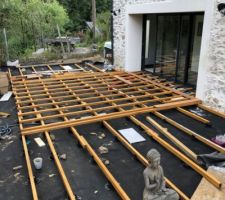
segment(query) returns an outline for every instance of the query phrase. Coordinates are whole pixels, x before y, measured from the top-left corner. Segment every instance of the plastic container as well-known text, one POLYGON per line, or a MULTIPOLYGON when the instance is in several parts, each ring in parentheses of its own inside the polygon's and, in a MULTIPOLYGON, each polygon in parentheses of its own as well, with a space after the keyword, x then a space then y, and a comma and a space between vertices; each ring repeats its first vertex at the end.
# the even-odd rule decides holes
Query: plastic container
POLYGON ((43 159, 40 157, 38 157, 33 160, 34 165, 37 170, 41 169, 43 164, 43 159))

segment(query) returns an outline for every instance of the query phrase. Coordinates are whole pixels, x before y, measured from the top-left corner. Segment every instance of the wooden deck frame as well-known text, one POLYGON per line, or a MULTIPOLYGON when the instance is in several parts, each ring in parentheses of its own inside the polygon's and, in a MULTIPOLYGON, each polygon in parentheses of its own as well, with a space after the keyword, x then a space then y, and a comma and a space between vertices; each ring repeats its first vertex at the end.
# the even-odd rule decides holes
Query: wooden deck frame
MULTIPOLYGON (((142 162, 146 167, 148 163, 146 159, 136 150, 130 145, 129 144, 124 138, 111 127, 107 121, 103 121, 103 125, 114 135, 116 134, 117 137, 121 143, 133 153, 135 154, 140 161, 141 162, 142 162)), ((178 188, 173 184, 170 180, 166 179, 166 183, 172 188, 176 191, 177 191, 181 198, 185 200, 189 198, 178 188)), ((98 116, 98 112, 97 114, 90 106, 86 106, 86 109, 91 110, 95 116, 98 116)), ((107 100, 110 100, 102 94, 100 94, 100 98, 107 100)), ((111 101, 112 106, 115 106, 116 104, 112 102, 111 101)), ((122 108, 117 108, 118 110, 122 110, 122 108)), ((72 131, 76 130, 73 127, 72 131)), ((80 103, 83 103, 81 99, 78 99, 82 102, 80 103)))
MULTIPOLYGON (((53 143, 50 137, 50 135, 48 131, 45 131, 44 134, 48 143, 49 147, 54 159, 56 165, 60 175, 66 191, 67 191, 68 196, 70 199, 71 200, 76 200, 76 198, 74 194, 67 178, 63 168, 59 159, 53 143)), ((36 114, 37 117, 41 117, 41 114, 39 113, 36 114)), ((40 124, 45 125, 44 121, 42 120, 39 121, 42 123, 40 124)), ((35 112, 38 110, 35 108, 33 108, 34 112, 35 112)), ((32 101, 32 97, 30 94, 29 97, 32 101)), ((28 91, 27 85, 26 87, 27 91, 28 91)), ((33 102, 32 105, 34 105, 33 102)))
MULTIPOLYGON (((83 136, 80 136, 76 129, 72 127, 70 127, 70 129, 73 134, 80 143, 82 147, 86 149, 93 158, 106 177, 110 182, 117 192, 121 199, 126 200, 131 200, 115 178, 113 176, 106 166, 104 164, 101 159, 90 145, 83 136)), ((48 132, 45 132, 46 138, 49 143, 50 143, 50 147, 53 148, 53 150, 52 152, 61 176, 63 180, 65 187, 68 192, 69 195, 73 195, 72 191, 68 182, 66 179, 65 175, 61 166, 60 167, 60 162, 57 155, 55 151, 54 152, 54 147, 51 141, 51 139, 48 132)), ((50 93, 46 90, 45 92, 49 97, 50 98, 52 97, 50 93)), ((63 117, 65 121, 69 121, 67 117, 63 116, 65 117, 63 117)), ((57 111, 61 114, 64 113, 60 110, 57 111)), ((54 105, 56 106, 54 107, 59 108, 57 104, 54 105)), ((41 123, 44 124, 43 120, 42 119, 41 123)), ((54 102, 56 101, 52 100, 53 103, 56 103, 54 102)), ((45 86, 43 82, 42 81, 43 86, 45 86)), ((72 196, 73 197, 69 199, 76 198, 72 196)), ((36 108, 33 109, 36 111, 36 108)), ((40 116, 42 115, 38 114, 36 115, 40 115, 40 116)))
MULTIPOLYGON (((197 103, 196 99, 182 95, 182 93, 175 93, 166 87, 158 85, 158 83, 142 83, 144 82, 132 74, 124 73, 120 73, 120 76, 124 81, 119 81, 117 85, 113 85, 112 79, 114 80, 115 73, 88 74, 86 73, 81 76, 75 76, 71 75, 67 77, 62 77, 43 79, 38 76, 38 80, 12 79, 13 90, 15 94, 20 113, 18 113, 20 123, 24 124, 32 122, 37 122, 41 120, 52 119, 60 117, 61 119, 65 116, 75 116, 82 114, 88 114, 91 112, 87 110, 80 111, 66 112, 58 114, 53 114, 30 118, 29 115, 33 115, 51 112, 57 112, 58 110, 65 111, 75 108, 83 108, 86 106, 101 106, 98 108, 93 108, 98 112, 104 110, 111 110, 115 108, 133 106, 148 103, 148 100, 142 101, 140 99, 149 98, 149 102, 154 102, 158 105, 148 107, 151 111, 172 108, 176 108, 178 103, 182 106, 193 105, 197 103), (101 94, 105 95, 111 93, 112 96, 116 94, 119 98, 96 102, 83 102, 83 104, 77 105, 59 107, 59 105, 56 101, 52 102, 52 98, 64 98, 59 95, 59 89, 54 89, 57 91, 48 88, 49 84, 49 80, 51 84, 55 83, 59 84, 64 91, 62 92, 66 97, 69 96, 76 101, 77 97, 81 97, 84 93, 92 91, 96 95, 89 98, 96 98, 101 94), (164 104, 160 107, 161 101, 165 100, 165 95, 168 95, 172 98, 176 98, 182 96, 183 100, 179 102, 171 103, 164 104), (135 103, 124 103, 120 106, 119 104, 113 107, 111 105, 107 106, 102 106, 105 104, 130 101, 135 99, 135 103), (48 106, 52 106, 55 108, 40 109, 37 103, 43 100, 42 107, 46 106, 46 101, 48 106), (92 81, 98 81, 102 83, 97 88, 95 83, 95 85, 86 82, 87 79, 92 81), (36 109, 36 111, 27 111, 23 108, 25 104, 27 110, 28 106, 36 109), (33 87, 33 83, 38 84, 39 89, 34 91, 33 87), (80 86, 71 87, 71 84, 78 81, 80 86), (147 89, 149 94, 134 95, 140 93, 147 89), (125 80, 129 81, 132 79, 132 85, 123 83, 125 80), (51 94, 51 98, 46 95, 46 91, 51 94), (129 92, 129 96, 124 96, 127 92, 129 92), (25 119, 21 118, 27 116, 29 117, 25 119), (137 93, 137 89, 142 90, 137 93), (53 106, 58 104, 57 108, 53 106), (159 98, 154 100, 153 97, 159 98), (162 95, 162 99, 158 97, 162 95), (31 106, 27 105, 31 102, 31 106), (43 93, 36 95, 39 92, 43 93), (41 95, 46 98, 41 98, 41 95), (80 89, 82 88, 89 88, 87 89, 80 89), (72 80, 73 82, 68 82, 72 80), (130 85, 130 87, 126 86, 130 85)), ((120 117, 120 114, 125 114, 124 116, 130 115, 129 110, 127 111, 106 114, 107 117, 111 118, 120 117)), ((31 134, 29 128, 22 128, 22 132, 29 132, 25 134, 31 134)), ((52 123, 47 125, 41 125, 39 128, 46 126, 46 132, 53 129, 47 127, 52 123)), ((55 127, 64 124, 64 120, 61 122, 54 123, 55 127)), ((146 112, 138 109, 134 110, 139 113, 146 112)), ((70 120, 67 127, 73 126, 70 120)), ((98 120, 102 120, 104 119, 98 116, 98 120)), ((40 131, 37 126, 33 128, 40 131)), ((76 119, 78 121, 83 119, 76 119)))
MULTIPOLYGON (((219 181, 214 177, 208 173, 203 169, 187 157, 183 154, 168 143, 158 136, 158 134, 144 124, 135 117, 133 115, 128 118, 134 123, 139 126, 151 137, 155 140, 161 145, 168 150, 177 157, 188 165, 192 168, 198 173, 202 175, 204 177, 217 188, 221 188, 221 182, 219 181)), ((173 142, 176 142, 176 144, 179 144, 181 148, 182 143, 173 137, 173 142)), ((103 124, 108 127, 107 124, 109 124, 105 121, 103 121, 103 124)), ((108 99, 103 96, 105 95, 101 95, 102 98, 107 100, 108 99)), ((122 108, 118 108, 118 110, 123 111, 123 109, 122 108)), ((183 144, 182 148, 185 150, 187 150, 187 148, 185 149, 183 144)), ((196 157, 198 156, 194 155, 194 158, 197 159, 196 157)), ((94 111, 94 115, 97 115, 96 111, 95 113, 94 111)), ((144 107, 146 107, 146 105, 141 105, 144 107)), ((115 103, 112 103, 112 105, 115 105, 115 103)), ((90 107, 88 109, 92 110, 90 107)), ((190 153, 190 151, 187 152, 190 153)))
MULTIPOLYGON (((137 157, 137 158, 143 165, 147 167, 148 166, 148 162, 146 158, 138 151, 125 139, 111 126, 108 122, 104 121, 103 124, 111 133, 112 134, 129 150, 133 155, 137 157)), ((167 178, 165 178, 166 184, 171 188, 175 190, 179 195, 182 200, 189 200, 189 198, 175 185, 167 178)))
MULTIPOLYGON (((210 125, 211 123, 210 121, 196 114, 186 110, 182 108, 177 107, 176 109, 183 114, 187 116, 191 117, 191 118, 196 120, 207 125, 210 125)), ((143 80, 145 80, 149 82, 150 84, 152 81, 153 80, 146 79, 144 75, 135 75, 138 77, 142 79, 143 80)), ((179 94, 181 91, 177 90, 176 90, 179 94)), ((172 91, 175 89, 171 89, 172 91)), ((190 98, 190 95, 189 96, 190 98)))
MULTIPOLYGON (((108 123, 104 120, 128 117, 137 125, 141 127, 153 138, 172 153, 189 165, 218 188, 222 185, 213 177, 208 174, 198 166, 177 150, 168 144, 149 128, 144 125, 143 123, 136 119, 133 115, 142 113, 153 112, 192 105, 196 105, 201 102, 193 97, 167 87, 159 82, 155 81, 148 81, 147 87, 152 87, 152 90, 160 90, 166 94, 170 94, 170 97, 163 97, 161 98, 157 97, 157 93, 150 94, 142 89, 147 85, 136 87, 133 85, 145 84, 146 79, 133 73, 130 74, 126 73, 113 73, 109 75, 109 73, 91 74, 86 72, 83 74, 75 75, 69 74, 64 77, 58 75, 54 78, 46 82, 38 76, 38 80, 26 80, 24 76, 15 78, 10 77, 13 85, 14 93, 17 98, 18 113, 20 124, 20 128, 24 137, 27 135, 43 132, 45 133, 48 143, 51 144, 50 138, 48 134, 46 135, 47 131, 59 129, 63 127, 70 128, 72 132, 76 137, 84 148, 94 157, 95 161, 112 184, 122 199, 128 200, 129 198, 112 175, 107 169, 84 137, 79 135, 74 126, 102 121, 104 125, 108 123), (64 108, 59 107, 60 103, 55 101, 51 95, 54 90, 51 84, 53 79, 57 80, 66 87, 73 98, 80 98, 77 100, 82 102, 81 107, 85 107, 89 112, 95 114, 91 118, 72 120, 68 119, 63 111, 65 111, 67 106, 64 108), (79 91, 82 87, 72 81, 70 81, 74 78, 79 80, 83 78, 82 82, 87 86, 91 88, 91 90, 87 90, 83 89, 83 92, 91 91, 95 91, 95 95, 99 96, 90 98, 109 98, 116 94, 118 96, 125 96, 117 101, 132 101, 132 103, 127 103, 126 106, 140 106, 143 108, 137 108, 130 110, 124 110, 123 106, 116 104, 117 100, 106 99, 105 103, 111 104, 113 108, 114 108, 120 111, 104 115, 99 115, 93 107, 92 109, 93 104, 86 103, 74 92, 75 87, 79 91), (42 107, 34 103, 40 102, 39 98, 35 102, 32 97, 37 97, 32 93, 38 93, 35 89, 42 89, 38 92, 45 92, 49 97, 42 101, 48 101, 48 103, 43 103, 44 105, 48 104, 56 108, 52 110, 57 111, 64 120, 65 127, 62 123, 45 124, 41 114, 43 112, 36 109, 42 107), (23 128, 23 116, 26 116, 26 112, 22 112, 28 108, 33 108, 35 111, 28 114, 36 115, 41 124, 39 127, 23 128), (105 90, 109 95, 106 97, 104 92, 97 90, 100 89, 109 89, 109 87, 95 87, 99 85, 94 84, 94 83, 93 77, 103 82, 110 87, 113 92, 105 90), (141 90, 136 92, 141 92, 143 98, 150 97, 155 97, 153 99, 141 101, 135 96, 127 97, 129 91, 129 96, 135 93, 135 90, 141 90), (23 97, 30 99, 31 106, 24 106, 21 100, 23 97), (168 101, 167 103, 159 104, 152 106, 147 106, 144 104, 148 102, 159 102, 168 101), (19 97, 20 91, 24 91, 24 85, 27 92, 23 92, 22 95, 26 95, 28 96, 19 97), (181 98, 178 102, 169 102, 174 98, 181 98), (37 85, 38 81, 41 81, 43 88, 37 85), (116 86, 111 81, 117 79, 116 86), (69 79, 69 83, 64 81, 69 79), (17 84, 21 84, 23 86, 18 86, 17 84), (48 89, 49 85, 52 89, 48 89), (73 84, 74 88, 70 86, 73 84)), ((173 186, 177 190, 180 195, 183 193, 167 180, 168 185, 173 186)), ((138 154, 141 162, 146 164, 145 160, 138 154)), ((184 194, 182 198, 187 199, 184 194)), ((29 170, 29 162, 27 162, 28 168, 29 170)), ((32 189, 34 195, 36 191, 32 189)), ((32 185, 32 178, 31 180, 31 187, 32 185)), ((102 70, 96 70, 100 72, 102 70)))

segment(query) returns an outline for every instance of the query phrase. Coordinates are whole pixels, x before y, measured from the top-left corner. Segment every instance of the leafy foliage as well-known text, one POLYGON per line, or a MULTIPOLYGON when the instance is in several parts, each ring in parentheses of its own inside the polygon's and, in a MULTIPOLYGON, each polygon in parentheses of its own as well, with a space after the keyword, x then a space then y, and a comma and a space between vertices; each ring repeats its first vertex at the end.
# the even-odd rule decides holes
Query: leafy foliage
POLYGON ((29 0, 25 1, 21 0, 6 0, 1 2, 0 9, 0 13, 1 19, 0 24, 0 28, 6 28, 10 52, 11 57, 16 57, 24 53, 29 49, 36 49, 38 46, 38 44, 43 44, 43 38, 54 36, 57 32, 56 31, 56 25, 58 24, 63 29, 64 26, 69 20, 66 10, 55 0, 29 0))
MULTIPOLYGON (((85 26, 85 21, 91 21, 91 8, 92 10, 91 0, 59 0, 59 1, 66 9, 68 13, 70 20, 69 24, 67 25, 67 29, 72 32, 74 31, 78 31, 84 29, 85 29, 86 25, 85 26)), ((110 9, 112 0, 96 0, 96 4, 97 14, 111 10, 110 9)))
MULTIPOLYGON (((92 0, 0 0, 0 56, 4 53, 5 47, 4 45, 3 28, 6 29, 9 47, 10 59, 16 59, 22 55, 27 57, 29 53, 39 48, 45 46, 43 42, 44 38, 51 38, 57 36, 56 24, 58 24, 61 30, 62 34, 70 34, 74 35, 74 33, 86 29, 85 21, 91 21, 92 0)), ((97 16, 97 27, 102 30, 103 36, 98 38, 98 41, 102 41, 110 38, 109 32, 110 24, 110 12, 111 0, 96 0, 97 16)), ((91 31, 86 31, 86 40, 91 42, 91 31)))

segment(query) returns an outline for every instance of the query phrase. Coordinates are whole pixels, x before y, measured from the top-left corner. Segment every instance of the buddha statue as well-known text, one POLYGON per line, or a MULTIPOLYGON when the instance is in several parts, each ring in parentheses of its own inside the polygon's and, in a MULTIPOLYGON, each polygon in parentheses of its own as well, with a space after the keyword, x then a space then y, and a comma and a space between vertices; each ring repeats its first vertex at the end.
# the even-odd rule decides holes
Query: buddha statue
POLYGON ((152 149, 147 153, 147 157, 149 164, 143 173, 144 177, 145 186, 143 194, 143 200, 179 200, 179 195, 173 190, 165 187, 164 173, 162 168, 160 164, 160 154, 156 149, 152 149))

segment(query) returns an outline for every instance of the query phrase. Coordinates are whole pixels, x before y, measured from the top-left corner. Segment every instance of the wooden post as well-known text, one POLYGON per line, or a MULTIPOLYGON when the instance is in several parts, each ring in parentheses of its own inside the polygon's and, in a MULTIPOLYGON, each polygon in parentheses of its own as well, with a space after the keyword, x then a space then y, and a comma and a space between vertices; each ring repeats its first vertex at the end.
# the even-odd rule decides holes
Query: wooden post
POLYGON ((58 37, 59 37, 61 45, 61 48, 64 56, 65 52, 62 40, 61 39, 61 35, 59 25, 57 24, 58 37))
POLYGON ((67 51, 70 55, 71 52, 70 47, 70 42, 68 37, 66 35, 67 47, 67 51))

